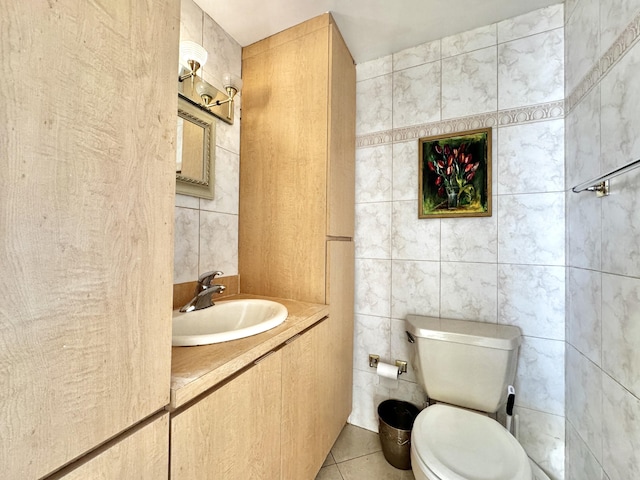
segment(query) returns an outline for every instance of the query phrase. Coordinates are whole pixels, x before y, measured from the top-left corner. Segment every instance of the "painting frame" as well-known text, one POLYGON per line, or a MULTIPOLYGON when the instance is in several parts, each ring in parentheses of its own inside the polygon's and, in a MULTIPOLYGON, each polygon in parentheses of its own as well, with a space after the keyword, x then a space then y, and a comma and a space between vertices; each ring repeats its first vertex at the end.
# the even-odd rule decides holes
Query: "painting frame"
POLYGON ((492 127, 484 128, 419 138, 419 164, 418 219, 432 218, 490 217, 492 213, 492 127))

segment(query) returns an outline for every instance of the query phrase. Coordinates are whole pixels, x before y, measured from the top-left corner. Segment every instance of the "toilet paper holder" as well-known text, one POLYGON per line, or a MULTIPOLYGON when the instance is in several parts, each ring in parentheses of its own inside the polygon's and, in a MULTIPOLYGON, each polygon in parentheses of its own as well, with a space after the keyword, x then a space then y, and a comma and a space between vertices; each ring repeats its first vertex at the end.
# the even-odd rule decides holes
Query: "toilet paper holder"
MULTIPOLYGON (((380 356, 378 355, 373 354, 369 354, 369 366, 372 368, 377 368, 378 364, 380 360, 380 356)), ((399 369, 399 374, 406 373, 407 371, 407 361, 395 360, 395 364, 399 369)))

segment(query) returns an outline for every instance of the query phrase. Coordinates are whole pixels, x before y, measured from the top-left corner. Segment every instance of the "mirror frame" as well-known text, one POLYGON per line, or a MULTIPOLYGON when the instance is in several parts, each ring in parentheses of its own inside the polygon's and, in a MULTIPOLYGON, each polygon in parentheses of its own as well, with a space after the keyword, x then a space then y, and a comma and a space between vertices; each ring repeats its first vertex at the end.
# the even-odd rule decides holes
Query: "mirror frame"
POLYGON ((215 130, 215 117, 209 112, 195 103, 185 96, 179 93, 178 96, 178 116, 204 129, 203 179, 196 179, 180 175, 176 172, 176 193, 208 199, 214 199, 215 130))

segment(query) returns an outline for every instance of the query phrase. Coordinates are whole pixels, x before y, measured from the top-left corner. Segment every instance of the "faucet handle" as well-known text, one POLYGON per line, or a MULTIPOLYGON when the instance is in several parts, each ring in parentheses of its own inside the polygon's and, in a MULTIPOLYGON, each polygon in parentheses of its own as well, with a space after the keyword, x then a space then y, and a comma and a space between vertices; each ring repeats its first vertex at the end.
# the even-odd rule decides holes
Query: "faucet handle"
POLYGON ((203 288, 201 289, 204 289, 210 287, 215 277, 223 274, 223 272, 219 271, 211 271, 201 274, 198 279, 198 286, 203 288))

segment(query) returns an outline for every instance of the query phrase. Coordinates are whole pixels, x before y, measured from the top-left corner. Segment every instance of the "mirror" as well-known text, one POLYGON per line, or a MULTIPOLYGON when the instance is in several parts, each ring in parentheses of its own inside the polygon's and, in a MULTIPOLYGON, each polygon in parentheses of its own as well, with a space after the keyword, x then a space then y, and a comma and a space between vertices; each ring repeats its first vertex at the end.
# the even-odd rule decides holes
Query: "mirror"
POLYGON ((209 112, 181 94, 178 94, 177 140, 176 157, 176 193, 210 199, 214 199, 214 169, 215 147, 215 117, 209 112))

